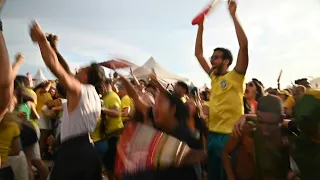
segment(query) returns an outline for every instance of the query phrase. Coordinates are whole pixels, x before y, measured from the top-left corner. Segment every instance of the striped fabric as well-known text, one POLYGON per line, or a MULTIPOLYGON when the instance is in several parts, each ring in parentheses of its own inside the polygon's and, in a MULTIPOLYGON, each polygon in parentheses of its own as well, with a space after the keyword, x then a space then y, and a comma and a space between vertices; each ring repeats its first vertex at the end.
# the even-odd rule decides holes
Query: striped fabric
POLYGON ((141 123, 135 122, 129 122, 125 128, 122 134, 118 143, 118 154, 116 162, 116 173, 120 175, 128 173, 129 174, 141 172, 148 170, 157 170, 165 168, 171 166, 179 166, 181 162, 186 155, 190 150, 189 146, 181 141, 173 137, 162 132, 158 131, 150 126, 141 123))

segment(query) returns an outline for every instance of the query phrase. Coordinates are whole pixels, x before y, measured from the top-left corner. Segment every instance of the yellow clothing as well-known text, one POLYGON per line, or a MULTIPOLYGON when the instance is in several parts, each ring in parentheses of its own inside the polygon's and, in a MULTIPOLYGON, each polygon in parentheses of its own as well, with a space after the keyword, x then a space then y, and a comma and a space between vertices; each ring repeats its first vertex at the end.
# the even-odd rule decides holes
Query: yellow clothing
POLYGON ((210 107, 210 102, 208 101, 204 101, 203 104, 203 106, 207 106, 210 107))
POLYGON ((38 113, 41 113, 43 107, 47 101, 52 100, 52 98, 51 94, 47 92, 43 93, 40 93, 41 89, 39 89, 36 91, 37 97, 37 104, 36 109, 38 113))
POLYGON ((96 127, 94 131, 95 132, 92 132, 90 136, 92 137, 90 138, 94 141, 92 142, 97 142, 101 140, 102 140, 102 136, 100 132, 101 117, 100 119, 99 117, 99 120, 97 122, 96 127))
POLYGON ((285 100, 283 106, 284 104, 284 108, 290 109, 295 105, 295 101, 293 96, 290 96, 285 100))
POLYGON ((243 100, 244 88, 245 90, 244 79, 245 79, 244 75, 239 73, 233 70, 222 76, 216 76, 212 73, 210 74, 211 80, 211 89, 209 105, 210 109, 209 110, 209 130, 217 133, 228 134, 232 132, 235 122, 242 116, 244 112, 243 100))
MULTIPOLYGON (((120 112, 121 110, 121 101, 119 97, 115 92, 111 91, 110 91, 102 98, 103 102, 103 107, 108 109, 112 109, 117 108, 120 112)), ((119 117, 107 117, 107 134, 111 135, 115 132, 117 132, 123 128, 124 126, 120 115, 119 117)), ((91 133, 91 137, 94 142, 100 141, 102 139, 102 135, 100 132, 100 130, 101 118, 99 118, 95 129, 93 133, 91 133)))
MULTIPOLYGON (((131 98, 127 95, 126 95, 122 97, 121 100, 121 108, 122 112, 125 108, 132 108, 133 106, 133 102, 131 98)), ((129 119, 129 117, 122 117, 122 121, 125 121, 129 119)))
POLYGON ((183 103, 186 103, 187 101, 186 97, 182 97, 180 98, 183 103))
POLYGON ((12 142, 15 138, 19 138, 20 132, 20 130, 16 122, 8 120, 3 120, 0 124, 0 148, 1 162, 7 162, 8 160, 8 155, 11 149, 11 146, 12 142))

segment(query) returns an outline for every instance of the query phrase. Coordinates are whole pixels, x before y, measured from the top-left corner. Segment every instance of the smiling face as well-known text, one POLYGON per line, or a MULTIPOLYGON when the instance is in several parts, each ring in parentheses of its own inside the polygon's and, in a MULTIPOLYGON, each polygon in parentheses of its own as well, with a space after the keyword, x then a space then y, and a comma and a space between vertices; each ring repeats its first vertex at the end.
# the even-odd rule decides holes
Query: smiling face
POLYGON ((218 76, 220 75, 224 75, 228 68, 229 60, 225 59, 224 58, 224 53, 222 51, 216 50, 211 57, 210 61, 213 69, 214 69, 213 71, 214 75, 218 76))

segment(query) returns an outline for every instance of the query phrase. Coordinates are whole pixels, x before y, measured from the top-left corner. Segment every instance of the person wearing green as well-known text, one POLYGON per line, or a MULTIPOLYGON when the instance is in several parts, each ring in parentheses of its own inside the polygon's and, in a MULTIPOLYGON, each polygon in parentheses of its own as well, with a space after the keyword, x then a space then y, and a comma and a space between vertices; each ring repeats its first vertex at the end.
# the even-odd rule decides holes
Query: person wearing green
POLYGON ((292 156, 295 161, 296 162, 300 172, 301 179, 306 180, 311 180, 320 179, 320 124, 320 90, 313 89, 306 91, 301 100, 299 100, 293 108, 293 113, 295 120, 297 126, 300 131, 300 135, 292 142, 295 148, 293 149, 292 156))

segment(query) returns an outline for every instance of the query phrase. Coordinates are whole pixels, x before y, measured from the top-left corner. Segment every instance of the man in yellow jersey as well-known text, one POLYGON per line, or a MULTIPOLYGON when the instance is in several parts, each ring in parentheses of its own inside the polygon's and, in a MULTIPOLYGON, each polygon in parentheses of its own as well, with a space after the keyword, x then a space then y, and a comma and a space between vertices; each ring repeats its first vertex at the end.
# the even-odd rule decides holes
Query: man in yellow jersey
MULTIPOLYGON (((103 160, 105 167, 108 171, 108 179, 113 179, 114 177, 113 176, 114 164, 116 153, 116 147, 119 135, 120 135, 123 128, 124 127, 121 116, 121 101, 118 95, 113 91, 112 90, 112 83, 110 79, 107 79, 105 85, 106 90, 106 94, 103 98, 103 106, 102 110, 105 115, 106 113, 107 119, 107 123, 106 123, 108 138, 109 136, 108 143, 108 150, 105 157, 104 156, 103 160)), ((101 124, 102 126, 102 121, 101 124)))
POLYGON ((243 105, 244 83, 245 75, 248 64, 248 43, 247 38, 241 26, 238 21, 236 14, 237 4, 233 1, 228 1, 229 9, 235 28, 240 48, 238 54, 236 65, 234 69, 230 71, 227 70, 232 63, 233 59, 231 52, 227 49, 223 48, 215 48, 210 60, 211 64, 208 64, 203 55, 202 39, 203 33, 203 22, 198 24, 198 30, 195 48, 195 54, 200 64, 206 73, 208 73, 211 79, 211 89, 209 106, 209 131, 207 140, 208 162, 208 172, 210 180, 222 180, 226 179, 225 171, 224 170, 221 159, 221 154, 235 123, 243 114, 244 109, 243 105))
POLYGON ((124 124, 126 123, 129 118, 129 116, 133 106, 133 102, 131 98, 128 96, 127 91, 123 88, 122 84, 118 84, 118 86, 117 86, 119 91, 118 94, 121 99, 121 108, 122 120, 124 124))

